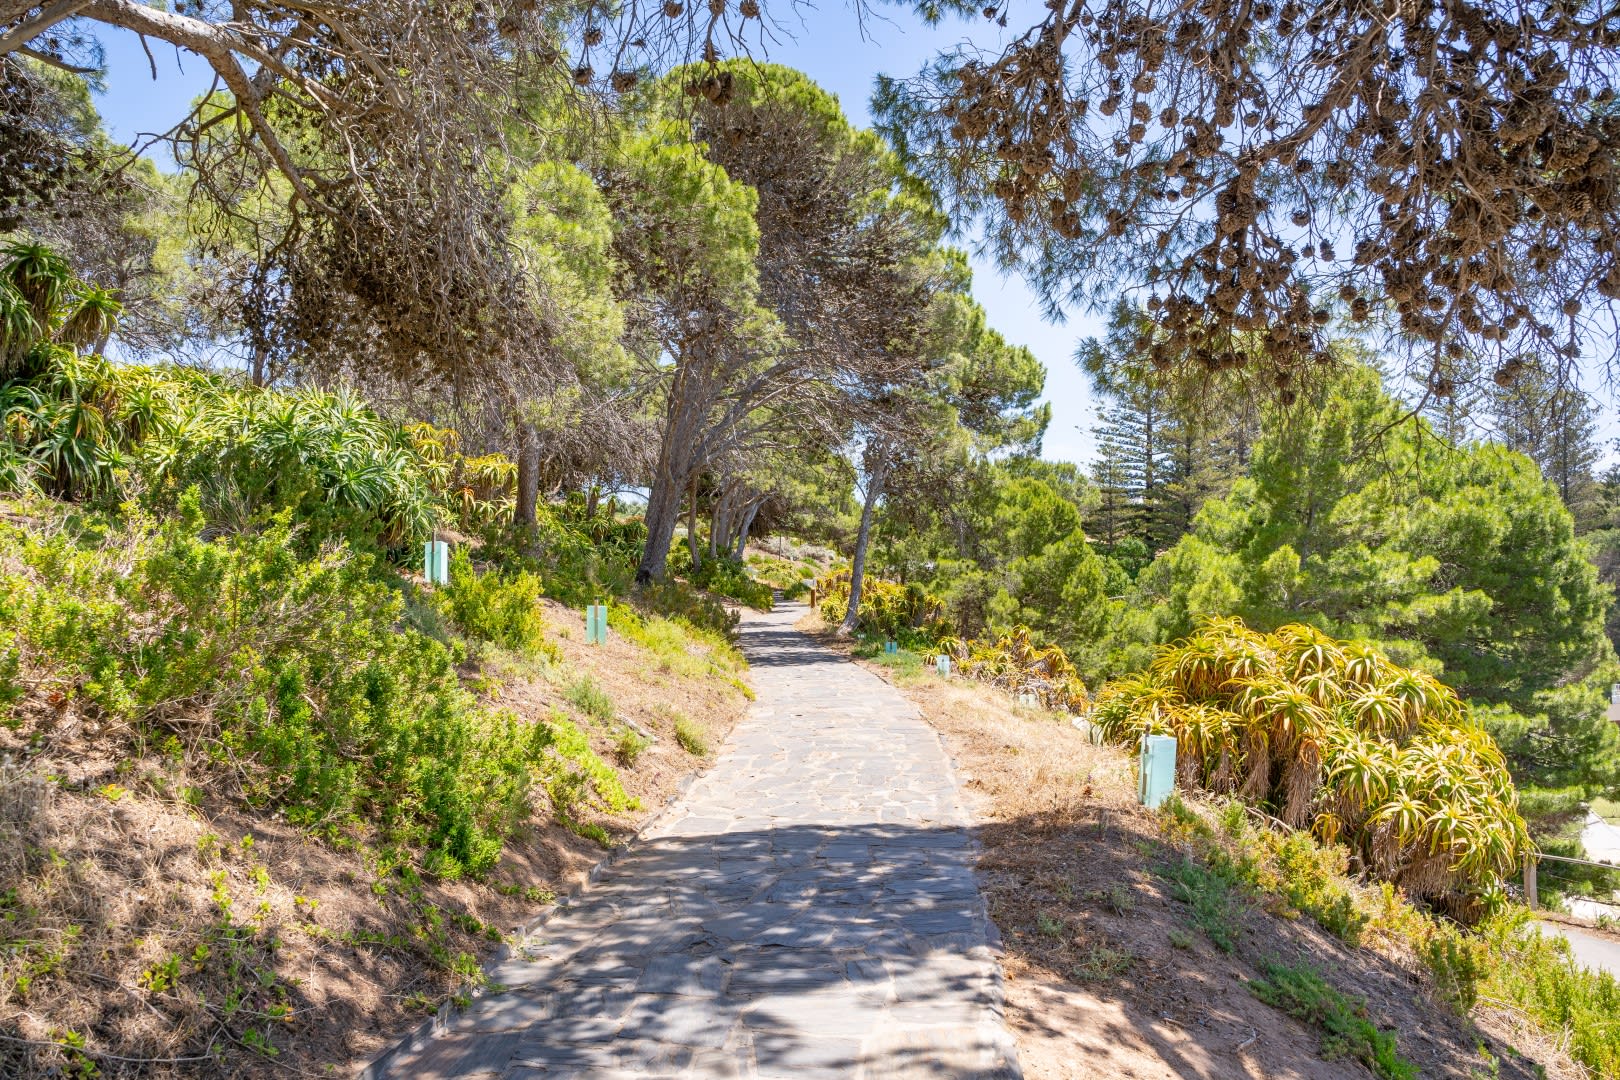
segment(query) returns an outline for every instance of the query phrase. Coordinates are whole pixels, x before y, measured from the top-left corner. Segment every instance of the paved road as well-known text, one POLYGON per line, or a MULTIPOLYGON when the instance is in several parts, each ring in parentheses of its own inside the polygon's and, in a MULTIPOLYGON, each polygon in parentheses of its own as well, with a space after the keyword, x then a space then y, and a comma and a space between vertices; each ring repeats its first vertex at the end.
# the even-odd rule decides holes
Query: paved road
POLYGON ((1620 944, 1612 939, 1583 931, 1579 928, 1547 920, 1541 920, 1536 924, 1542 932, 1559 935, 1569 941, 1574 958, 1579 964, 1595 970, 1606 971, 1620 978, 1620 944))
POLYGON ((551 918, 522 953, 492 973, 507 990, 478 999, 423 1051, 393 1062, 389 1077, 499 1077, 506 1080, 570 1077, 858 1077, 876 1080, 1019 1077, 1014 1045, 1001 1021, 1000 977, 973 872, 967 814, 939 740, 897 691, 793 630, 801 604, 744 622, 743 642, 759 698, 711 768, 664 819, 577 901, 551 918))

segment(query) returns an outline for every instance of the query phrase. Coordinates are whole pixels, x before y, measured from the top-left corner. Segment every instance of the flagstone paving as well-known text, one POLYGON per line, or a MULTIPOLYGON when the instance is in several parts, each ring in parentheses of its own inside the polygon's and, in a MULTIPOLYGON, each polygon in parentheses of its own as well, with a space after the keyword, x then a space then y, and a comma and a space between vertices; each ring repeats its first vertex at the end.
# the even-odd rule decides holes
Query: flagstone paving
POLYGON ((914 707, 883 681, 792 629, 804 608, 794 603, 743 622, 742 639, 759 696, 706 775, 587 891, 545 921, 491 979, 504 989, 478 998, 419 1052, 395 1056, 381 1075, 412 1078, 706 1077, 1018 1078, 1014 1044, 1001 1021, 1000 969, 975 879, 969 824, 948 757, 914 707))

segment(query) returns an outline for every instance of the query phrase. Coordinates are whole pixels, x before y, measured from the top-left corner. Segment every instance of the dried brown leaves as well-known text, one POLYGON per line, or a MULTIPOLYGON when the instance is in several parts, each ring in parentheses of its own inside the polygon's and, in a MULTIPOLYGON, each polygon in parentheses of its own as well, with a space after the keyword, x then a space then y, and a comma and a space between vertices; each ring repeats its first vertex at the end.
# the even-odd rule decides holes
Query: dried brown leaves
POLYGON ((1004 252, 1028 260, 1053 305, 1138 288, 1166 335, 1149 349, 1154 363, 1299 369, 1324 358, 1323 329, 1337 315, 1378 323, 1423 356, 1424 374, 1499 369, 1527 351, 1573 359, 1591 302, 1620 299, 1615 156, 1620 140, 1614 90, 1620 11, 1581 0, 1517 3, 1477 0, 1394 0, 1308 5, 1295 0, 1144 0, 1107 4, 1050 0, 1046 18, 996 56, 963 50, 887 96, 886 118, 918 163, 966 210, 985 213, 1004 252), (1258 335, 1266 346, 1258 360, 1234 348, 1237 335, 1258 335))

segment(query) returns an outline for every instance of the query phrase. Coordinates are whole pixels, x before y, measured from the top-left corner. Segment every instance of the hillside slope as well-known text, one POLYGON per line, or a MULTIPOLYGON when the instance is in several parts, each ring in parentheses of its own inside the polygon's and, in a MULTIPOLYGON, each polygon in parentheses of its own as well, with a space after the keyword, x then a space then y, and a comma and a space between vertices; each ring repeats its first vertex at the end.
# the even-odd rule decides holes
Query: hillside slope
POLYGON ((1485 998, 1454 1007, 1419 951, 1439 926, 1393 895, 1346 878, 1341 857, 1230 803, 1175 803, 1160 813, 1137 805, 1133 761, 1060 715, 1025 706, 981 684, 939 678, 904 655, 892 661, 862 660, 899 686, 940 733, 974 794, 980 821, 980 879, 1003 940, 1008 1022, 1017 1036, 1024 1073, 1030 1080, 1104 1078, 1357 1078, 1577 1078, 1594 1076, 1511 1003, 1485 998))
MULTIPOLYGON (((175 702, 165 723, 130 723, 95 705, 83 679, 70 687, 29 648, 10 676, 9 720, 0 729, 0 898, 0 1073, 7 1076, 328 1075, 350 1071, 481 976, 480 965, 509 931, 531 921, 704 766, 705 742, 721 738, 747 705, 740 655, 684 624, 618 607, 606 646, 586 645, 579 611, 544 600, 539 648, 519 653, 483 643, 462 663, 458 681, 474 693, 476 707, 516 717, 518 731, 547 732, 553 762, 507 822, 498 860, 484 873, 426 873, 419 853, 377 811, 292 821, 298 793, 270 799, 256 783, 264 758, 213 728, 193 738, 180 721, 224 710, 175 702)), ((0 569, 13 583, 29 574, 19 545, 62 525, 39 517, 38 503, 5 508, 11 534, 0 545, 0 569)), ((421 756, 411 769, 431 769, 452 757, 421 756)))

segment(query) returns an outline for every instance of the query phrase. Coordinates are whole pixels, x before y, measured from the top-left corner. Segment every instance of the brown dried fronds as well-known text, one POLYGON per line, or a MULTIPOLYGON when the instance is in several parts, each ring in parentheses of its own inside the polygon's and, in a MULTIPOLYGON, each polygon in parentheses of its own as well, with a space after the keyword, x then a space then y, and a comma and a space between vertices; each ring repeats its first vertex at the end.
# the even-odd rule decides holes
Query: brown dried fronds
POLYGON ((1179 362, 1192 364, 1232 334, 1264 334, 1269 362, 1307 369, 1323 355, 1336 293, 1357 321, 1379 316, 1379 328, 1416 357, 1415 376, 1465 355, 1477 376, 1517 352, 1572 356, 1599 325, 1584 305, 1608 306, 1620 296, 1620 189, 1617 184, 1620 11, 1559 0, 1528 10, 1501 0, 1427 4, 1305 5, 1296 0, 1206 3, 1195 13, 1170 0, 1133 0, 1129 3, 1048 5, 1044 19, 998 52, 962 47, 907 84, 887 87, 880 105, 919 167, 964 211, 984 214, 1003 255, 1028 266, 1053 308, 1135 286, 1160 301, 1154 314, 1179 362), (1051 163, 1033 176, 1016 166, 1032 159, 1051 163))

